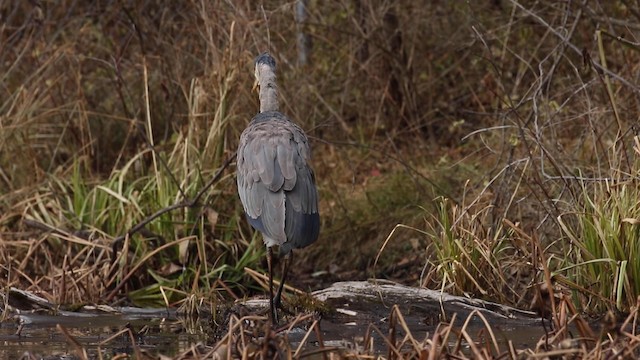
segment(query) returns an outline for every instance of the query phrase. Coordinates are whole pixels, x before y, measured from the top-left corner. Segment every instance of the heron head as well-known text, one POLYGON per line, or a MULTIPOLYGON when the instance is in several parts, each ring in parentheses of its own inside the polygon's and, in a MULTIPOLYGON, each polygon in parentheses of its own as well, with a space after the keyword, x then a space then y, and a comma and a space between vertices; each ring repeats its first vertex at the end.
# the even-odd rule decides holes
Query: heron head
POLYGON ((267 73, 275 73, 276 68, 276 64, 275 60, 268 52, 264 52, 258 56, 255 60, 255 81, 254 87, 257 85, 261 77, 267 73))
POLYGON ((275 71, 276 66, 276 62, 274 58, 267 52, 265 52, 256 57, 255 61, 256 71, 258 71, 259 66, 268 66, 271 70, 275 71))

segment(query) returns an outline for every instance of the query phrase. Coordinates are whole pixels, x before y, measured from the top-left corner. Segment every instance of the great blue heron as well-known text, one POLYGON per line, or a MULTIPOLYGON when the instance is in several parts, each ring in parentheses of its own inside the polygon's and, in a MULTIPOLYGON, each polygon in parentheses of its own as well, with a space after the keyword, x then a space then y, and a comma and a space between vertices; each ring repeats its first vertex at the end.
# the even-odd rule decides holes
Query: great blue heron
POLYGON ((277 323, 277 309, 281 304, 281 295, 292 258, 292 250, 305 247, 316 241, 319 234, 320 223, 318 207, 318 198, 314 174, 308 163, 311 155, 307 137, 302 129, 279 111, 278 96, 275 71, 276 65, 274 58, 264 52, 255 59, 255 76, 259 89, 260 111, 251 121, 241 135, 237 154, 237 180, 238 192, 247 218, 252 227, 261 232, 266 246, 269 276, 270 316, 272 323, 277 323), (282 277, 275 298, 273 294, 273 245, 279 245, 280 255, 284 255, 282 277))

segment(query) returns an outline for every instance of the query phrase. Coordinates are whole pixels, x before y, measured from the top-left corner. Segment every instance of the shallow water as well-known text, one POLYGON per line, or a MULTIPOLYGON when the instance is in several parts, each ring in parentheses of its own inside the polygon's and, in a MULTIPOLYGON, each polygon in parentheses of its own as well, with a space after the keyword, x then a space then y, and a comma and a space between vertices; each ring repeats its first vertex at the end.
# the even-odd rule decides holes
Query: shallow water
MULTIPOLYGON (((60 357, 74 353, 76 348, 56 325, 60 324, 85 349, 90 357, 96 357, 99 351, 104 355, 133 354, 132 340, 127 333, 108 339, 128 326, 135 335, 135 343, 138 348, 156 355, 174 356, 188 349, 198 343, 207 343, 208 336, 202 326, 199 330, 189 329, 171 312, 155 310, 147 310, 143 313, 133 313, 125 315, 93 315, 73 316, 29 315, 21 316, 24 323, 19 334, 15 334, 20 326, 15 322, 5 322, 0 325, 0 359, 14 359, 22 357, 27 352, 38 357, 60 357)), ((369 315, 355 316, 335 313, 322 319, 320 326, 325 346, 352 348, 361 344, 362 339, 370 325, 375 325, 386 335, 388 327, 385 317, 376 318, 369 315)), ((536 343, 544 333, 541 326, 534 326, 530 323, 494 322, 491 326, 504 351, 507 340, 511 340, 516 348, 534 347, 536 343)), ((414 338, 421 340, 433 333, 435 326, 425 322, 424 313, 416 312, 404 316, 414 338)), ((288 339, 295 349, 303 339, 307 331, 300 329, 294 329, 288 333, 288 339)), ((386 349, 382 336, 374 332, 372 336, 375 350, 384 353, 386 349)), ((473 320, 467 331, 474 337, 484 328, 479 320, 473 320)), ((308 351, 318 346, 315 332, 311 334, 303 346, 308 351)), ((462 318, 455 323, 462 326, 462 318)), ((379 312, 389 312, 385 307, 379 312)))
MULTIPOLYGON (((388 335, 390 308, 379 303, 363 301, 349 304, 348 311, 334 313, 323 318, 320 325, 326 346, 350 347, 355 343, 361 343, 363 337, 368 331, 372 333, 374 351, 385 354, 388 349, 382 337, 388 335), (371 330, 374 325, 382 334, 371 330)), ((545 332, 541 322, 530 319, 489 319, 489 323, 502 352, 508 349, 508 342, 511 341, 516 349, 534 348, 536 344, 543 336, 545 332)), ((412 337, 420 342, 432 337, 439 321, 439 313, 427 308, 420 308, 409 311, 405 307, 402 311, 404 321, 410 330, 412 337)), ((476 341, 487 337, 487 331, 483 321, 475 315, 469 322, 465 331, 476 341)), ((466 321, 466 317, 459 317, 454 321, 454 328, 460 329, 466 321)), ((396 340, 400 341, 405 334, 400 325, 396 325, 396 340)), ((296 338, 289 335, 290 341, 296 338)), ((451 341, 458 340, 452 336, 451 341)), ((309 338, 316 340, 315 335, 309 338)))
MULTIPOLYGON (((396 322, 396 340, 401 340, 405 335, 400 324, 405 323, 414 339, 419 342, 431 337, 441 321, 450 321, 456 313, 454 328, 460 329, 470 315, 465 331, 476 341, 490 338, 482 318, 488 322, 502 352, 508 349, 507 345, 510 340, 516 349, 533 348, 545 332, 539 319, 531 318, 528 312, 502 307, 497 304, 449 296, 423 289, 416 289, 388 283, 346 282, 313 294, 330 305, 333 310, 321 319, 319 326, 324 346, 355 350, 362 347, 365 334, 371 334, 372 341, 368 349, 384 355, 388 350, 384 339, 388 334, 392 304, 398 305, 403 319, 396 322)), ((23 355, 56 359, 85 350, 89 358, 97 358, 98 352, 102 355, 133 354, 135 349, 146 351, 151 355, 175 356, 199 344, 213 345, 226 330, 215 330, 210 319, 189 320, 188 324, 176 315, 175 310, 156 309, 118 308, 118 314, 101 312, 96 309, 92 312, 59 312, 56 316, 23 312, 11 321, 0 322, 0 358, 28 358, 23 355)), ((320 343, 315 332, 304 329, 310 322, 300 324, 287 332, 286 339, 295 351, 298 347, 307 351, 317 350, 320 343)), ((266 314, 268 301, 255 299, 239 305, 247 314, 266 314)), ((264 329, 257 328, 257 337, 264 337, 264 329)), ((450 337, 449 342, 457 341, 456 337, 450 337)))
POLYGON ((135 312, 125 315, 92 315, 88 314, 58 315, 57 316, 32 314, 20 316, 19 321, 1 323, 0 328, 0 358, 5 359, 20 358, 27 352, 36 357, 56 357, 73 354, 77 347, 72 343, 58 326, 62 326, 75 341, 92 357, 100 352, 104 354, 133 353, 132 340, 139 349, 150 351, 154 354, 174 355, 205 339, 203 333, 188 333, 180 321, 176 319, 175 314, 153 309, 135 312), (126 333, 111 337, 127 327, 135 334, 134 340, 126 333))

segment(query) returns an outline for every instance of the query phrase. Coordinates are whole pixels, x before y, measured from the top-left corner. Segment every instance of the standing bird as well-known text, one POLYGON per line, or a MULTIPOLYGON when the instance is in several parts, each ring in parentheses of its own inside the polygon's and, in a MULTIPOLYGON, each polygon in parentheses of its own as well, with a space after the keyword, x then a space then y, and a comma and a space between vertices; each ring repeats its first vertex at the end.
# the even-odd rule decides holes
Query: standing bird
POLYGON ((308 246, 318 239, 320 224, 317 193, 314 174, 308 163, 311 155, 307 137, 302 129, 279 111, 275 60, 266 52, 255 58, 255 76, 259 89, 260 111, 252 120, 241 136, 237 153, 237 182, 238 192, 248 221, 253 228, 261 232, 266 246, 269 276, 270 316, 272 323, 277 323, 277 309, 281 304, 281 295, 292 258, 292 250, 308 246), (280 255, 284 257, 282 278, 275 296, 273 294, 273 245, 279 245, 280 255))

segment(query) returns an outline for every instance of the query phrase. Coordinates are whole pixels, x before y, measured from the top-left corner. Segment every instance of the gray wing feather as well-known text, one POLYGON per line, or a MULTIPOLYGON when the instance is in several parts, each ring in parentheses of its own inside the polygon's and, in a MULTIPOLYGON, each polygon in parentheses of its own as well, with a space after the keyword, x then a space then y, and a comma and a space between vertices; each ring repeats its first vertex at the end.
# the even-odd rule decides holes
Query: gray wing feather
POLYGON ((304 221, 304 215, 318 213, 317 194, 314 175, 307 163, 310 153, 307 138, 298 126, 287 120, 280 114, 261 113, 257 115, 241 137, 238 151, 237 174, 237 183, 242 204, 247 215, 253 220, 252 225, 280 244, 290 241, 289 247, 300 247, 315 240, 318 234, 305 234, 298 224, 304 221), (264 119, 267 114, 273 118, 264 119), (304 236, 313 238, 307 240, 304 236))
POLYGON ((284 190, 288 191, 292 190, 297 180, 297 175, 294 160, 295 149, 291 149, 291 144, 278 144, 277 149, 277 157, 278 163, 276 167, 279 171, 280 170, 283 177, 284 190))

